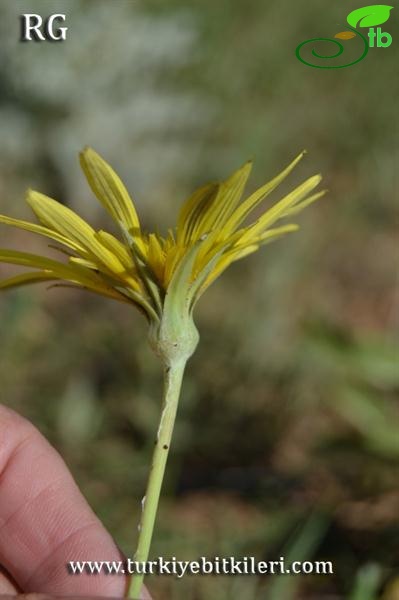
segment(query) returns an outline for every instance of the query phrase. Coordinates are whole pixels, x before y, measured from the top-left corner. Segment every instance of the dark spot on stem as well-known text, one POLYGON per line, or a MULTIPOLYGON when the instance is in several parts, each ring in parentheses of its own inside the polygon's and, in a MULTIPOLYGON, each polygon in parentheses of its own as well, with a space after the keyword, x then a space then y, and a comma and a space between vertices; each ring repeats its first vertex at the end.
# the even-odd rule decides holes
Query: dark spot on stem
POLYGON ((163 449, 167 450, 168 449, 168 445, 166 444, 164 444, 163 447, 163 449))

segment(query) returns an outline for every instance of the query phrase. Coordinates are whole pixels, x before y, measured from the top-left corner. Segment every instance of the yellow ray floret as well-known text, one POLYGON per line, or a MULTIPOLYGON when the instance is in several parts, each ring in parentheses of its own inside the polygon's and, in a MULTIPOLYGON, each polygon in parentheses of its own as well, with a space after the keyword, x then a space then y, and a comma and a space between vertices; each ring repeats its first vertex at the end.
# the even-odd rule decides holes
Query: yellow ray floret
POLYGON ((117 300, 134 304, 152 321, 161 320, 166 294, 178 284, 183 290, 185 306, 191 310, 203 291, 232 263, 257 250, 260 246, 298 229, 296 224, 276 224, 283 219, 294 215, 323 196, 325 192, 313 192, 321 180, 320 174, 309 178, 252 222, 245 224, 256 207, 287 177, 304 155, 300 154, 278 175, 242 201, 241 198, 252 167, 252 162, 246 163, 224 182, 207 184, 193 193, 183 205, 178 216, 176 231, 169 231, 165 238, 157 234, 142 232, 134 204, 121 180, 109 165, 93 149, 87 148, 80 154, 80 162, 91 189, 121 230, 121 240, 106 231, 96 231, 72 210, 50 198, 35 191, 28 191, 27 201, 40 223, 36 224, 0 215, 0 223, 20 228, 49 238, 58 244, 57 248, 69 257, 67 264, 31 254, 0 249, 0 261, 36 269, 0 282, 0 289, 53 280, 84 288, 117 300))

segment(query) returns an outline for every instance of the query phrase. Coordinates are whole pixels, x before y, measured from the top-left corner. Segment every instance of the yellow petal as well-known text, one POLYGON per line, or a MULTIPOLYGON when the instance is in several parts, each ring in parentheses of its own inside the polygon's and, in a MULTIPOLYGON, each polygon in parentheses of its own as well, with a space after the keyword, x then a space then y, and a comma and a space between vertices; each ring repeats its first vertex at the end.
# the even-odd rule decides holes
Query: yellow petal
POLYGON ((321 182, 321 175, 317 175, 309 178, 284 198, 278 202, 268 210, 253 224, 246 228, 246 232, 241 239, 242 242, 248 242, 262 234, 265 230, 278 220, 290 212, 287 211, 297 205, 321 182))
POLYGON ((148 253, 147 255, 148 263, 151 269, 156 276, 160 284, 162 284, 164 280, 165 264, 165 253, 163 249, 159 240, 158 236, 154 234, 150 234, 148 237, 148 253))
POLYGON ((252 162, 248 162, 236 171, 225 181, 219 185, 216 195, 212 198, 210 202, 201 208, 201 213, 196 216, 196 220, 191 239, 196 240, 202 235, 222 228, 227 220, 231 215, 239 202, 248 178, 252 168, 252 162))
POLYGON ((300 212, 305 208, 316 201, 324 196, 327 192, 327 190, 323 190, 313 195, 312 195, 306 199, 299 203, 295 204, 295 206, 286 211, 284 216, 291 216, 300 212))
POLYGON ((21 274, 4 280, 0 280, 0 289, 7 289, 17 287, 42 281, 54 280, 56 278, 53 273, 44 271, 34 272, 21 274))
POLYGON ((212 202, 216 196, 219 188, 218 184, 212 183, 205 185, 195 191, 182 206, 178 219, 177 228, 177 244, 186 244, 195 239, 195 230, 201 215, 212 202))
POLYGON ((280 237, 285 234, 297 231, 300 227, 296 224, 288 224, 283 226, 270 229, 260 235, 260 236, 249 239, 245 238, 245 234, 240 237, 234 245, 233 248, 241 248, 249 245, 254 243, 257 244, 263 244, 273 240, 280 237))
POLYGON ((89 271, 85 272, 77 267, 70 266, 41 256, 23 252, 11 250, 6 250, 0 249, 0 262, 42 269, 49 273, 51 273, 58 278, 85 284, 99 281, 95 274, 89 271))
MULTIPOLYGON (((244 230, 241 230, 241 239, 238 232, 232 239, 235 243, 231 243, 219 259, 216 254, 213 258, 210 258, 214 252, 214 247, 204 260, 209 260, 208 266, 202 267, 204 273, 208 273, 201 284, 197 288, 193 302, 194 304, 200 296, 214 280, 218 278, 222 273, 231 263, 241 259, 258 250, 260 246, 275 240, 288 233, 296 231, 300 228, 295 224, 289 224, 284 226, 272 229, 267 231, 257 238, 246 242, 242 242, 244 230), (209 265, 217 258, 211 269, 209 269, 209 265)), ((216 245, 215 248, 219 248, 219 254, 221 249, 226 248, 226 241, 225 243, 216 245)), ((201 272, 199 276, 201 279, 201 272)))
POLYGON ((79 265, 66 265, 48 258, 28 253, 11 250, 6 250, 0 249, 0 262, 42 269, 49 279, 59 279, 77 284, 97 293, 122 301, 127 301, 120 293, 109 286, 95 273, 90 271, 79 265))
POLYGON ((115 237, 111 234, 105 231, 101 230, 95 233, 95 237, 100 241, 100 243, 113 253, 118 259, 126 269, 134 269, 134 263, 131 255, 127 247, 115 237))
POLYGON ((98 271, 98 265, 95 263, 86 259, 81 258, 79 257, 71 256, 69 259, 69 263, 79 265, 86 268, 94 271, 98 271))
POLYGON ((0 216, 0 223, 8 225, 17 227, 17 228, 35 233, 48 237, 77 251, 81 251, 84 249, 82 247, 65 236, 43 226, 21 220, 1 215, 0 216))
POLYGON ((0 262, 36 268, 57 272, 62 278, 65 274, 70 275, 70 269, 62 263, 34 254, 12 250, 0 249, 0 262))
POLYGON ((119 177, 107 162, 91 148, 85 148, 80 155, 80 163, 90 186, 97 198, 111 215, 115 221, 130 233, 130 235, 134 235, 140 228, 139 220, 132 200, 129 195, 128 191, 119 177))
POLYGON ((95 237, 93 228, 69 208, 41 193, 32 190, 28 190, 26 200, 39 220, 46 226, 77 243, 82 247, 85 248, 90 240, 95 237))
POLYGON ((222 227, 226 221, 231 215, 240 201, 244 188, 252 169, 252 161, 249 161, 237 170, 225 181, 220 184, 217 194, 210 208, 206 213, 202 221, 201 228, 204 232, 222 227))
POLYGON ((259 203, 265 199, 290 173, 304 156, 305 152, 302 152, 278 175, 273 179, 264 185, 247 198, 243 203, 239 205, 221 231, 222 236, 225 238, 242 223, 259 203))
POLYGON ((96 239, 94 229, 69 208, 42 194, 31 190, 28 190, 27 201, 38 218, 44 225, 67 237, 89 252, 90 256, 89 259, 100 261, 104 265, 114 274, 122 273, 125 269, 115 255, 106 248, 96 239))
POLYGON ((209 184, 196 191, 186 202, 183 206, 178 223, 178 242, 183 243, 192 242, 198 240, 203 234, 207 234, 217 229, 222 228, 227 219, 230 217, 240 200, 244 188, 252 168, 252 162, 249 161, 236 171, 225 181, 218 185, 214 184, 209 184))
POLYGON ((118 275, 128 286, 137 291, 141 291, 141 287, 137 275, 137 270, 132 257, 127 247, 112 235, 104 231, 100 231, 95 234, 95 236, 102 244, 106 248, 114 255, 123 266, 124 270, 123 272, 119 272, 118 275))

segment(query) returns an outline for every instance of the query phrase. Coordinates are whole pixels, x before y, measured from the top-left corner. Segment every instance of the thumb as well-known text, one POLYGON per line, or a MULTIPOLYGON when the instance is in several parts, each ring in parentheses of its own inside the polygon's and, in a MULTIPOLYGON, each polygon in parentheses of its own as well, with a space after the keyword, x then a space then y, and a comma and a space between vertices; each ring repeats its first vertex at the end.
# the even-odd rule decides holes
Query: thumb
MULTIPOLYGON (((60 455, 30 423, 13 411, 0 405, 0 562, 23 592, 38 592, 50 594, 64 595, 123 597, 126 593, 127 581, 125 575, 87 574, 73 575, 67 568, 69 561, 120 561, 124 558, 112 538, 84 499, 60 455)), ((151 600, 145 589, 142 596, 143 600, 151 600)))

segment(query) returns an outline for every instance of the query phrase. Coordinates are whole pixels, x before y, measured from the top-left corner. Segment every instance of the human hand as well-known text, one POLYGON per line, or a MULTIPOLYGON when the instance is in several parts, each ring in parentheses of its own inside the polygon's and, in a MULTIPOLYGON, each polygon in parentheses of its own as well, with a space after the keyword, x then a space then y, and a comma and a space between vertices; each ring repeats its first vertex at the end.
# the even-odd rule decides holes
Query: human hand
MULTIPOLYGON (((20 593, 37 592, 62 596, 89 596, 122 597, 126 595, 127 579, 120 575, 72 575, 67 571, 68 561, 114 561, 123 560, 123 556, 110 535, 84 499, 61 457, 33 425, 13 411, 0 405, 0 594, 16 595, 20 593)), ((152 600, 147 591, 143 589, 142 600, 152 600)))

